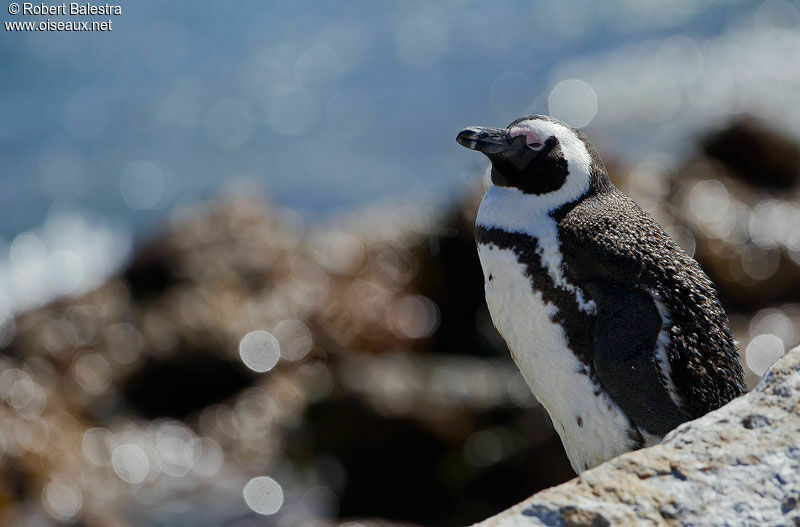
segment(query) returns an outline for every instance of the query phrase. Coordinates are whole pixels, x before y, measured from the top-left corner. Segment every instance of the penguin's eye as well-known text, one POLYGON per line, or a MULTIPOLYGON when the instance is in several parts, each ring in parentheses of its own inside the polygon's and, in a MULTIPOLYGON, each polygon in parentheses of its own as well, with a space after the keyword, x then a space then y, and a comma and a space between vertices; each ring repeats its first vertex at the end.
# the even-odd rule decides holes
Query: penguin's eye
POLYGON ((531 142, 533 143, 528 143, 527 146, 531 149, 537 151, 542 149, 544 145, 543 143, 539 142, 531 142))

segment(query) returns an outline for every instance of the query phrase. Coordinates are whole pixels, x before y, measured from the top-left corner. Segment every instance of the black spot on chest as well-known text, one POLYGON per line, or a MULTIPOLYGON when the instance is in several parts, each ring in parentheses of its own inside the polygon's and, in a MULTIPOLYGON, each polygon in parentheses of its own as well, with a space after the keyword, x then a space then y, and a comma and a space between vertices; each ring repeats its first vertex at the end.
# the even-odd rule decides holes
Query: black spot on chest
POLYGON ((586 373, 595 380, 593 365, 593 339, 595 324, 595 316, 579 310, 575 294, 576 293, 556 284, 546 269, 538 252, 539 245, 536 239, 521 233, 510 233, 501 229, 476 226, 476 240, 478 244, 488 246, 491 251, 494 245, 505 250, 511 250, 516 256, 518 262, 525 266, 525 276, 530 279, 532 291, 540 292, 545 302, 552 303, 557 308, 550 319, 563 327, 570 348, 586 368, 586 373))

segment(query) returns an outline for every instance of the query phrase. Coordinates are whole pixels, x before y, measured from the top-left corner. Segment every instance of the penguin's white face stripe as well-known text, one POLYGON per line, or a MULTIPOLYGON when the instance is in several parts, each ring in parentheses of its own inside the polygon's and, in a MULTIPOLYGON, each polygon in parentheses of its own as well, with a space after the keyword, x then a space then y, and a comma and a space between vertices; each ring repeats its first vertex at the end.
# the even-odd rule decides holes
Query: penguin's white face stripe
POLYGON ((524 134, 529 145, 534 142, 543 143, 550 137, 556 137, 568 167, 568 175, 563 185, 557 190, 539 195, 532 195, 531 205, 538 209, 545 209, 549 212, 563 205, 579 198, 588 191, 591 179, 591 171, 592 159, 584 142, 572 130, 561 124, 546 120, 536 119, 530 119, 516 124, 509 129, 509 133, 512 138, 524 134))

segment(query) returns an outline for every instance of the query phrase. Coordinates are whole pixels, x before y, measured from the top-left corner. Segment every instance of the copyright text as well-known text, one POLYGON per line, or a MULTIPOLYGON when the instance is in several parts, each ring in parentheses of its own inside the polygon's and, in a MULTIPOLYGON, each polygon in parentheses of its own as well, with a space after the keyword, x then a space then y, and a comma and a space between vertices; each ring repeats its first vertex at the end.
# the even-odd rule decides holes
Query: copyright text
MULTIPOLYGON (((122 7, 118 5, 104 4, 80 3, 76 2, 55 4, 24 2, 20 3, 10 2, 6 11, 13 16, 18 15, 40 17, 71 17, 80 16, 84 17, 107 16, 118 16, 122 14, 122 7)), ((6 31, 99 31, 104 32, 113 30, 111 17, 106 20, 69 20, 45 18, 37 20, 16 20, 4 21, 4 27, 6 31)))

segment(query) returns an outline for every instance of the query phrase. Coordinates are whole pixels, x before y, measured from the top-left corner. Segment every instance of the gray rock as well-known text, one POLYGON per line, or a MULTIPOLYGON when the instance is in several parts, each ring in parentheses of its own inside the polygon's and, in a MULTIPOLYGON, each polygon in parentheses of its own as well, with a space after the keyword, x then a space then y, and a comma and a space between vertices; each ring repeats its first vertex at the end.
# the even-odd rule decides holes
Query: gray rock
POLYGON ((729 526, 800 526, 800 346, 787 353, 773 365, 753 391, 733 401, 722 408, 694 421, 683 424, 672 432, 657 446, 629 453, 609 461, 564 484, 538 493, 521 503, 476 525, 488 527, 517 527, 540 526, 555 527, 624 525, 631 526, 678 525, 729 526))

